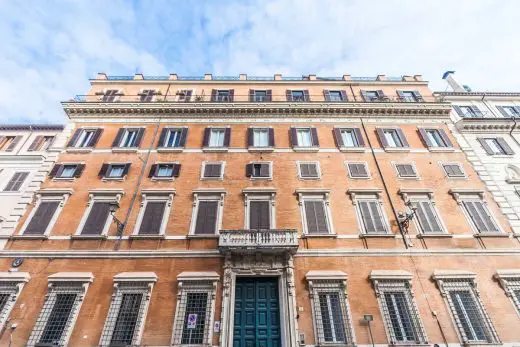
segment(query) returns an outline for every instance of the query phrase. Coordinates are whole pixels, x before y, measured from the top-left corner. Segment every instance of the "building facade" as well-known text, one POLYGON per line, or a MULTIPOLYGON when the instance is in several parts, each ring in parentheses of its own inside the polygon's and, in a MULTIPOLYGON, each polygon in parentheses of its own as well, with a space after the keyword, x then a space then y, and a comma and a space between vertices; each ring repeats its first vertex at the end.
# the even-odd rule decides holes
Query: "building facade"
POLYGON ((349 76, 288 78, 279 75, 269 78, 204 76, 200 78, 129 76, 98 75, 87 94, 62 103, 69 120, 59 158, 2 252, 0 279, 5 299, 0 316, 3 327, 0 343, 16 346, 257 346, 450 345, 518 345, 520 300, 520 245, 508 220, 450 131, 450 104, 437 100, 420 76, 358 78, 349 76))
POLYGON ((59 155, 60 151, 52 148, 58 146, 56 135, 62 134, 63 125, 0 125, 0 197, 1 201, 0 208, 0 248, 4 247, 8 239, 13 233, 20 218, 25 212, 35 193, 39 188, 59 155))

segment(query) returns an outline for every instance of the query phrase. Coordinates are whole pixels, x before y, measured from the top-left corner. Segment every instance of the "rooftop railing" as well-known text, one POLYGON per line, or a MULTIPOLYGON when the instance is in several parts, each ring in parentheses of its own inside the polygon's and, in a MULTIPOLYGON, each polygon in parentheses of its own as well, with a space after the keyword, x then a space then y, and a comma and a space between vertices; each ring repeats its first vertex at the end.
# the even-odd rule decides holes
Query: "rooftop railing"
MULTIPOLYGON (((96 79, 103 79, 115 81, 144 80, 170 80, 193 81, 209 80, 220 81, 236 81, 240 80, 257 81, 274 81, 278 80, 285 81, 358 81, 366 82, 379 81, 401 82, 405 81, 405 77, 401 76, 351 76, 347 75, 343 76, 317 76, 313 75, 293 76, 284 76, 280 75, 272 76, 249 76, 245 75, 239 76, 229 76, 231 75, 219 76, 208 75, 206 76, 179 76, 174 74, 170 75, 154 76, 149 76, 140 74, 134 75, 118 75, 110 76, 103 74, 101 75, 104 77, 96 79)), ((412 78, 411 80, 406 79, 406 81, 413 81, 416 79, 412 78)))

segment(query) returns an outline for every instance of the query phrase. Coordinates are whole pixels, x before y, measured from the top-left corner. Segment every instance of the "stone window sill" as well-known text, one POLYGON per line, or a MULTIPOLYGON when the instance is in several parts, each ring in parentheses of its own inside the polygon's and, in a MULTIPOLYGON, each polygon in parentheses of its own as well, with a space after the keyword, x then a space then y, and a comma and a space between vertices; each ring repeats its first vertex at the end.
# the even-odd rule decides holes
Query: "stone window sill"
POLYGON ((153 181, 174 181, 174 177, 155 177, 155 176, 150 179, 153 181))
POLYGON ((138 151, 138 148, 136 147, 114 147, 113 149, 112 147, 112 152, 117 153, 134 153, 138 151))
POLYGON ((304 234, 300 237, 303 239, 308 238, 337 238, 337 234, 333 233, 335 234, 304 234))
POLYGON ((191 235, 187 235, 187 238, 190 239, 218 239, 219 237, 219 235, 217 234, 202 234, 198 235, 192 234, 191 235))
POLYGON ((274 147, 248 147, 248 151, 251 152, 272 152, 274 151, 274 147))
POLYGON ((363 147, 341 147, 339 148, 340 152, 357 152, 361 153, 365 152, 365 148, 363 147))
POLYGON ((228 152, 229 150, 229 148, 227 147, 205 147, 201 149, 203 150, 201 151, 206 152, 228 152))
POLYGON ((293 147, 293 151, 298 152, 317 152, 319 151, 319 147, 293 147))
POLYGON ((455 150, 455 148, 451 147, 430 147, 428 148, 430 152, 454 152, 455 150))
POLYGON ((392 233, 384 234, 365 234, 363 233, 358 235, 360 236, 358 237, 363 238, 394 238, 397 236, 393 234, 392 233))
POLYGON ((420 233, 422 234, 417 234, 417 238, 453 238, 453 234, 447 233, 430 233, 424 234, 426 233, 420 233))
POLYGON ((496 233, 483 233, 475 234, 474 237, 477 238, 494 238, 492 237, 499 238, 509 238, 511 237, 509 233, 498 232, 496 233))
POLYGON ((153 234, 147 235, 141 234, 143 235, 136 234, 135 235, 131 235, 130 234, 129 239, 139 240, 152 239, 165 239, 165 235, 164 234, 154 235, 153 234))
POLYGON ((107 239, 107 236, 105 235, 72 235, 71 238, 73 240, 103 240, 107 239))
POLYGON ((48 239, 48 236, 46 235, 25 235, 21 234, 23 235, 15 235, 11 236, 11 239, 18 240, 28 239, 37 240, 44 240, 48 239))
POLYGON ((80 148, 73 147, 69 147, 71 148, 67 148, 66 151, 68 153, 89 153, 93 151, 93 148, 89 147, 78 147, 80 148))
POLYGON ((408 147, 385 147, 384 150, 386 152, 410 152, 410 148, 408 147))
POLYGON ((162 153, 174 153, 183 152, 184 148, 185 147, 158 147, 157 150, 157 152, 162 153))

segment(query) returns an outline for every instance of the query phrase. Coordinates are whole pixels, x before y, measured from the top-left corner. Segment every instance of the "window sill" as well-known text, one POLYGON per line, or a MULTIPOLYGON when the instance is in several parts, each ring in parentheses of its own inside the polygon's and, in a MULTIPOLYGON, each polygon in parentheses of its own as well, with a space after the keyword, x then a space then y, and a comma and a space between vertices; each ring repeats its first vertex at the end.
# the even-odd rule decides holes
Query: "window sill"
POLYGON ((75 177, 69 178, 55 177, 51 180, 53 181, 60 182, 73 182, 77 179, 75 177))
POLYGON ((423 238, 453 238, 453 234, 449 233, 430 233, 426 234, 424 233, 421 233, 416 235, 416 237, 420 239, 423 238))
POLYGON ((483 233, 475 234, 474 237, 477 238, 494 238, 492 237, 499 238, 509 238, 512 236, 508 233, 501 232, 498 232, 494 233, 483 233))
POLYGON ((136 147, 130 147, 126 148, 122 147, 113 147, 112 150, 112 152, 117 153, 134 153, 138 151, 138 148, 136 147))
POLYGON ((358 180, 371 180, 372 178, 371 176, 363 177, 356 177, 349 175, 349 177, 348 175, 349 179, 358 180))
POLYGON ((152 177, 151 180, 154 181, 174 181, 174 177, 152 177))
POLYGON ((46 235, 26 235, 20 234, 22 235, 12 235, 10 238, 14 240, 21 240, 25 239, 38 240, 44 240, 48 239, 48 236, 46 235))
POLYGON ((103 176, 102 181, 124 181, 125 179, 125 177, 112 178, 108 177, 104 177, 103 176))
POLYGON ((298 179, 301 180, 307 181, 309 180, 314 181, 319 180, 322 178, 320 177, 300 177, 299 175, 298 179))
POLYGON ((251 152, 272 152, 274 151, 274 147, 248 147, 248 151, 251 152))
POLYGON ((428 148, 430 152, 454 152, 455 150, 455 148, 451 147, 430 147, 428 148))
POLYGON ((129 239, 134 239, 138 240, 145 239, 165 239, 165 235, 163 234, 156 235, 152 234, 148 235, 141 234, 134 234, 136 235, 131 235, 130 234, 129 239))
POLYGON ((384 150, 386 152, 410 152, 410 148, 408 147, 385 147, 384 150))
POLYGON ((71 238, 73 240, 103 240, 107 239, 107 236, 105 235, 72 235, 71 238))
POLYGON ((395 235, 391 233, 387 234, 382 234, 384 233, 378 234, 366 234, 362 233, 358 235, 360 236, 358 237, 363 238, 395 238, 395 235))
POLYGON ((219 235, 217 234, 202 234, 198 235, 190 234, 192 235, 187 235, 187 238, 190 239, 218 239, 219 237, 219 235))
POLYGON ((337 238, 337 234, 302 234, 301 238, 303 239, 308 238, 337 238))
POLYGON ((93 151, 93 148, 89 147, 85 148, 81 148, 69 147, 71 148, 67 148, 66 151, 68 153, 89 153, 93 151))
POLYGON ((158 147, 157 150, 158 153, 174 153, 183 152, 184 148, 185 147, 158 147))
POLYGON ((228 152, 229 150, 229 148, 227 147, 203 147, 202 150, 204 152, 228 152))
POLYGON ((223 177, 201 177, 200 180, 203 181, 216 181, 223 180, 223 177))
POLYGON ((253 181, 262 180, 273 180, 273 178, 271 177, 255 177, 252 176, 248 177, 248 178, 253 181))
POLYGON ((293 151, 298 152, 317 152, 319 151, 319 147, 293 147, 293 151))
POLYGON ((357 152, 361 153, 365 152, 365 148, 363 147, 341 147, 339 148, 340 152, 357 152))
POLYGON ((514 157, 513 153, 512 155, 500 154, 491 154, 489 155, 495 158, 512 158, 514 157))

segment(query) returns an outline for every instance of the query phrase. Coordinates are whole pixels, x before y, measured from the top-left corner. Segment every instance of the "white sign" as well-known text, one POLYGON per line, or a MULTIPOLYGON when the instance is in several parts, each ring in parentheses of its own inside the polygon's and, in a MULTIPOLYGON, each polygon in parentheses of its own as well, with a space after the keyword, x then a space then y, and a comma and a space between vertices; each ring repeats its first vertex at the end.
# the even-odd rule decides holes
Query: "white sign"
POLYGON ((189 314, 188 316, 187 325, 187 329, 194 329, 196 328, 197 320, 197 314, 189 314))
POLYGON ((214 332, 217 333, 220 331, 220 321, 215 321, 214 324, 214 332))

